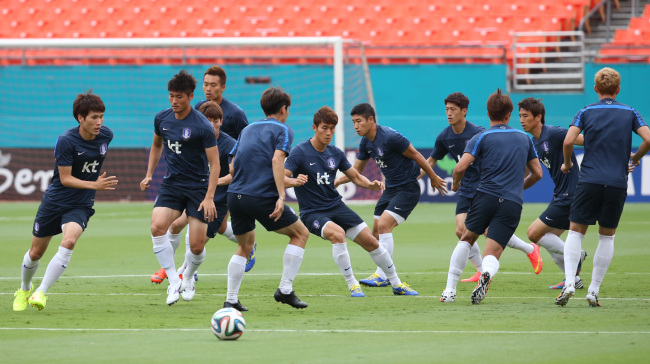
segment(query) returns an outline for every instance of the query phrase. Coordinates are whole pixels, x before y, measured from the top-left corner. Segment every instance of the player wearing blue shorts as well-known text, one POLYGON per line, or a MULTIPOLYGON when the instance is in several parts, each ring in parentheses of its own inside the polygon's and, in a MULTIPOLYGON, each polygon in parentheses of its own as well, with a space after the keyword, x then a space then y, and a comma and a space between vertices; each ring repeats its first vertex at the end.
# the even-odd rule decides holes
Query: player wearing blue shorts
MULTIPOLYGON (((465 172, 472 163, 477 163, 481 173, 480 182, 470 206, 465 223, 466 228, 460 241, 473 245, 479 236, 487 230, 483 261, 483 271, 476 287, 472 293, 471 300, 476 305, 484 299, 491 281, 499 268, 499 259, 517 227, 520 219, 523 200, 523 190, 533 185, 542 177, 542 171, 532 141, 522 132, 507 126, 513 107, 509 96, 503 94, 498 88, 487 100, 487 109, 491 128, 476 135, 468 142, 463 155, 454 169, 452 191, 458 191, 465 172), (525 176, 526 167, 530 170, 530 174, 525 176)), ((462 270, 466 264, 470 247, 466 244, 458 244, 450 260, 450 266, 455 265, 462 270)), ((443 296, 447 294, 446 289, 443 296)))
MULTIPOLYGON (((206 99, 197 103, 194 108, 200 111, 201 106, 210 101, 214 101, 220 106, 223 116, 222 125, 220 130, 234 139, 237 140, 242 129, 248 125, 248 121, 243 110, 236 104, 223 97, 223 93, 226 88, 226 74, 223 68, 215 65, 207 69, 204 74, 203 81, 203 89, 206 99)), ((168 237, 175 251, 180 244, 181 234, 183 229, 187 224, 187 218, 185 214, 171 224, 168 233, 168 237)), ((222 217, 217 218, 223 222, 217 233, 236 243, 237 241, 232 231, 231 223, 228 220, 228 212, 222 217)), ((164 269, 162 268, 151 276, 151 281, 159 284, 167 277, 164 269)), ((246 271, 250 270, 254 264, 255 248, 249 258, 247 264, 246 271)), ((189 250, 189 228, 185 236, 186 250, 189 250)), ((225 172, 222 170, 221 174, 229 173, 227 168, 225 172)), ((220 147, 218 152, 222 153, 222 148, 220 147)), ((199 279, 195 274, 195 280, 199 279)), ((225 157, 229 157, 227 153, 225 157)))
POLYGON ((575 194, 571 205, 569 233, 565 242, 564 255, 566 285, 556 299, 556 304, 564 306, 575 293, 576 283, 576 270, 580 259, 582 241, 589 225, 599 224, 598 246, 594 255, 592 277, 586 298, 590 307, 599 307, 599 289, 613 256, 614 248, 614 236, 620 219, 627 194, 627 175, 630 169, 639 164, 641 159, 650 149, 650 130, 637 111, 633 108, 615 101, 620 89, 620 73, 607 67, 596 72, 594 89, 600 101, 583 108, 576 114, 563 143, 564 163, 561 167, 562 172, 571 174, 573 145, 581 132, 583 132, 585 149, 575 194), (644 140, 635 154, 631 154, 631 132, 635 132, 644 140))
POLYGON ((286 177, 294 176, 297 178, 286 178, 285 186, 294 187, 300 209, 300 217, 311 233, 331 242, 334 260, 347 282, 351 297, 364 297, 364 293, 354 275, 347 247, 346 237, 358 244, 368 252, 376 265, 385 271, 396 295, 417 295, 416 291, 399 279, 393 261, 388 252, 371 233, 366 224, 356 213, 343 203, 342 198, 334 186, 334 178, 339 170, 358 186, 376 191, 384 189, 384 184, 379 181, 371 182, 355 170, 348 161, 343 151, 330 144, 338 121, 338 115, 330 108, 324 105, 314 114, 313 123, 314 137, 297 145, 291 151, 285 163, 286 177))
MULTIPOLYGON (((431 186, 442 194, 447 191, 445 181, 437 175, 423 157, 403 135, 391 128, 378 125, 374 108, 370 104, 364 103, 354 106, 350 113, 357 134, 362 137, 354 167, 361 174, 371 157, 375 160, 385 178, 386 187, 376 205, 374 213, 373 234, 393 257, 394 244, 392 230, 406 220, 418 203, 421 192, 417 181, 421 167, 430 178, 431 186)), ((375 273, 365 279, 360 280, 361 284, 372 287, 384 287, 390 284, 384 271, 378 267, 375 273)), ((341 176, 335 180, 335 187, 350 181, 347 176, 341 176)))
MULTIPOLYGON (((571 203, 578 179, 579 168, 574 154, 571 158, 574 166, 572 172, 568 174, 561 173, 560 168, 564 160, 562 149, 567 130, 556 126, 545 125, 545 111, 544 104, 539 100, 531 97, 518 102, 520 120, 523 130, 533 135, 533 142, 540 161, 548 170, 555 186, 552 200, 547 208, 529 227, 527 233, 529 240, 543 247, 548 251, 556 265, 564 272, 564 242, 560 239, 560 235, 569 228, 569 215, 571 203)), ((588 254, 582 249, 580 262, 577 269, 576 275, 580 272, 582 263, 588 254)), ((549 289, 563 289, 564 281, 549 287, 549 289)), ((581 279, 577 276, 576 281, 576 288, 584 288, 581 279)), ((576 141, 576 145, 583 145, 583 137, 581 134, 576 141)))
POLYGON ((45 294, 64 272, 69 264, 75 245, 87 226, 89 219, 93 216, 96 191, 113 190, 118 181, 115 176, 106 176, 106 172, 99 174, 114 133, 109 128, 103 125, 105 106, 100 97, 89 92, 77 95, 73 105, 73 115, 79 125, 66 131, 58 137, 54 151, 55 163, 54 174, 36 215, 33 227, 31 247, 23 258, 21 269, 21 286, 14 294, 13 311, 24 311, 28 303, 40 310, 45 307, 47 298, 45 294), (52 237, 63 232, 62 240, 58 251, 49 262, 40 286, 34 292, 32 279, 52 237))
POLYGON ((251 124, 243 130, 232 152, 231 171, 233 178, 228 190, 227 205, 230 210, 233 231, 238 241, 238 248, 228 264, 228 275, 227 296, 223 307, 233 307, 241 311, 247 311, 238 298, 247 259, 255 244, 255 220, 259 221, 267 230, 288 236, 290 240, 283 257, 283 271, 279 287, 273 296, 275 300, 299 309, 307 307, 307 303, 300 300, 293 290, 293 282, 299 270, 304 254, 304 250, 309 233, 307 229, 290 207, 285 210, 285 176, 284 161, 290 151, 293 138, 293 130, 286 125, 292 98, 280 88, 271 87, 263 93, 260 102, 266 118, 251 124))
POLYGON ((193 275, 205 258, 204 247, 207 224, 217 216, 215 205, 213 200, 220 170, 217 142, 212 126, 205 116, 190 106, 197 80, 183 69, 168 82, 169 100, 172 107, 159 112, 154 119, 154 135, 146 175, 140 183, 141 191, 149 188, 155 169, 163 153, 167 164, 167 172, 163 179, 152 213, 151 230, 154 252, 161 266, 165 270, 169 280, 166 303, 171 306, 178 301, 181 292, 187 291, 183 299, 194 295, 193 275), (173 221, 180 217, 185 209, 188 216, 191 241, 188 256, 190 263, 183 273, 182 283, 175 267, 174 258, 174 249, 166 233, 173 221))

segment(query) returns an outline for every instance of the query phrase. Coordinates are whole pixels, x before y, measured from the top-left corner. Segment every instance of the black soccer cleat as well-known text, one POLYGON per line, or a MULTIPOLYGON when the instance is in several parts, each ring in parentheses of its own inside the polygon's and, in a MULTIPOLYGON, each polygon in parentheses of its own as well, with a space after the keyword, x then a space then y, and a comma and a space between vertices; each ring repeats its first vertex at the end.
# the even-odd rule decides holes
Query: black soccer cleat
POLYGON ((284 304, 287 304, 297 309, 302 309, 308 307, 308 303, 301 301, 295 294, 293 290, 288 294, 283 294, 278 287, 278 289, 274 295, 275 300, 284 304))
POLYGON ((231 303, 226 301, 223 306, 225 308, 234 308, 242 312, 248 311, 248 308, 242 305, 240 301, 239 300, 235 303, 231 303))

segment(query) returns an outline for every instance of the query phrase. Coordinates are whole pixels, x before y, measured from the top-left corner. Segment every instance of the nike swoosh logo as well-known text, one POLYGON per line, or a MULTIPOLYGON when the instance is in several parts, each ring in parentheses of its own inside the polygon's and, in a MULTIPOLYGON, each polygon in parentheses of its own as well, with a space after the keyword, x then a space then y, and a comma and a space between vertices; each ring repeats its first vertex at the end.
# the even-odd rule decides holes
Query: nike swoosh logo
POLYGON ((401 210, 401 208, 397 207, 394 208, 397 210, 401 210))
POLYGON ((154 251, 154 254, 157 254, 165 250, 167 248, 164 248, 158 251, 154 251))
POLYGON ((391 265, 387 267, 389 269, 393 267, 394 265, 395 264, 391 264, 391 265))
POLYGON ((85 153, 85 152, 84 150, 83 152, 79 152, 76 154, 81 155, 85 153))
POLYGON ((451 148, 455 146, 455 143, 454 145, 450 145, 449 148, 451 148))
POLYGON ((554 220, 547 217, 545 217, 546 220, 552 221, 554 220))
POLYGON ((310 163, 310 166, 313 165, 317 164, 315 163, 310 163))
POLYGON ((170 129, 164 128, 161 129, 164 131, 166 131, 170 129))
POLYGON ((347 267, 349 268, 346 268, 343 270, 347 271, 351 269, 351 267, 347 267))

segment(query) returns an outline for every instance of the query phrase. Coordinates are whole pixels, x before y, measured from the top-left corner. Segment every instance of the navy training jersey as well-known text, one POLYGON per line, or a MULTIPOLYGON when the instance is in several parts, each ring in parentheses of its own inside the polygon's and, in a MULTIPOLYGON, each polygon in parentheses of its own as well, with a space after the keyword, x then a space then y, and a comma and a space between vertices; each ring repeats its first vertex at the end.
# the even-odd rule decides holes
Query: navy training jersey
MULTIPOLYGON (((473 136, 485 130, 485 128, 467 121, 463 132, 459 134, 454 133, 453 128, 449 126, 442 130, 436 139, 435 144, 430 157, 437 160, 443 159, 447 154, 457 162, 460 160, 467 144, 473 136)), ((469 198, 473 198, 475 192, 480 180, 480 173, 477 164, 473 163, 466 171, 462 179, 460 187, 457 193, 461 196, 469 198)))
POLYGON ((163 152, 167 165, 167 171, 162 183, 185 187, 207 187, 209 182, 209 166, 205 149, 216 146, 217 142, 212 125, 203 114, 193 108, 185 119, 177 120, 173 111, 170 107, 160 112, 155 116, 154 123, 155 134, 163 137, 163 152))
MULTIPOLYGON (((229 174, 230 151, 234 148, 236 141, 226 133, 220 132, 217 140, 220 162, 220 172, 219 177, 223 177, 229 174)), ((228 185, 220 185, 215 189, 214 201, 215 205, 227 205, 227 197, 228 185)))
POLYGON ((525 173, 528 161, 538 158, 531 139, 522 131, 510 127, 505 124, 498 124, 476 135, 468 143, 464 153, 469 153, 476 158, 474 163, 478 163, 481 175, 480 182, 477 190, 486 193, 523 205, 523 192, 525 173))
POLYGON ((324 152, 317 151, 313 146, 310 140, 308 140, 299 144, 292 149, 285 163, 285 168, 293 173, 294 178, 299 174, 304 174, 308 176, 308 181, 302 186, 294 188, 298 201, 301 214, 333 208, 339 204, 342 198, 334 186, 334 183, 338 169, 342 172, 346 171, 352 167, 343 152, 335 146, 327 145, 324 152))
POLYGON ((564 162, 563 149, 563 143, 568 131, 562 127, 543 125, 539 140, 533 137, 533 142, 541 164, 545 166, 549 172, 555 186, 553 197, 553 201, 572 200, 578 180, 579 174, 579 167, 574 153, 571 158, 573 166, 570 172, 566 174, 561 172, 561 167, 564 162))
MULTIPOLYGON (((222 108, 223 116, 223 122, 220 131, 227 134, 236 140, 238 139, 241 132, 249 123, 243 109, 238 105, 224 98, 223 97, 220 106, 222 108)), ((198 110, 202 104, 203 104, 209 100, 204 100, 199 102, 195 105, 195 109, 198 110)))
POLYGON ((54 155, 56 159, 53 177, 44 197, 63 207, 93 207, 95 200, 96 189, 81 189, 62 186, 58 167, 72 167, 71 175, 78 179, 86 181, 96 181, 100 175, 100 171, 110 143, 113 138, 113 133, 108 127, 102 126, 98 135, 92 140, 86 140, 81 137, 78 126, 67 130, 58 137, 54 151, 54 155))
POLYGON ((357 159, 366 160, 372 157, 376 162, 385 178, 386 187, 393 187, 416 181, 420 173, 420 168, 415 161, 409 158, 405 157, 402 153, 406 151, 411 143, 408 139, 394 129, 385 126, 377 125, 377 132, 375 136, 375 141, 370 141, 367 137, 362 137, 357 155, 357 159))
POLYGON ((293 130, 285 124, 273 118, 268 118, 250 124, 244 129, 230 154, 234 156, 234 171, 233 180, 229 186, 228 192, 261 197, 279 197, 273 174, 272 159, 277 149, 289 154, 293 140, 293 130))
POLYGON ((571 125, 580 128, 584 135, 584 156, 581 164, 579 182, 607 185, 623 188, 627 188, 628 164, 630 157, 632 139, 631 132, 646 125, 642 118, 635 109, 610 98, 605 98, 580 110, 576 115, 571 125))

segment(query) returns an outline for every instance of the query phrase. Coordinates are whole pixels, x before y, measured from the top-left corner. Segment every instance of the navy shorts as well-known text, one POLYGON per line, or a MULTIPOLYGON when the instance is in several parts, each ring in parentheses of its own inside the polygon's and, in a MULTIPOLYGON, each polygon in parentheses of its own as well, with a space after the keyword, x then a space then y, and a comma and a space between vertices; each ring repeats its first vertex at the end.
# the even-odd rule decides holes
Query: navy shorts
POLYGON ((406 220, 410 214, 418 204, 421 192, 419 183, 414 181, 409 183, 392 187, 387 187, 383 192, 376 205, 374 212, 374 216, 380 216, 386 210, 391 211, 406 220))
POLYGON ((484 233, 486 228, 488 228, 487 237, 494 240, 498 243, 505 249, 508 242, 514 233, 520 221, 522 206, 512 201, 506 200, 483 192, 477 191, 473 199, 465 221, 465 225, 468 230, 476 234, 480 235, 484 233))
POLYGON ((228 212, 228 209, 227 205, 216 205, 217 217, 211 222, 207 222, 208 226, 206 234, 207 238, 214 238, 218 233, 218 231, 222 224, 224 219, 228 212))
POLYGON ((588 183, 578 182, 575 195, 571 207, 569 221, 584 225, 594 225, 597 221, 601 227, 614 229, 617 228, 623 209, 628 190, 624 188, 588 183))
POLYGON ((228 206, 230 211, 232 227, 234 235, 242 235, 255 229, 255 219, 265 227, 267 231, 275 231, 287 227, 299 220, 295 212, 290 206, 286 205, 282 215, 277 222, 268 217, 275 210, 275 206, 278 199, 277 197, 257 197, 228 192, 228 206))
POLYGON ((198 211, 198 208, 205 198, 207 187, 203 188, 191 188, 166 185, 164 182, 161 187, 154 203, 154 207, 164 207, 179 211, 182 213, 185 209, 187 216, 194 217, 206 223, 208 222, 205 218, 204 211, 198 211))
POLYGON ((462 196, 458 196, 457 198, 456 211, 456 215, 457 215, 468 212, 471 205, 472 200, 473 199, 468 197, 462 196))
MULTIPOLYGON (((300 218, 311 233, 325 239, 323 236, 322 231, 325 225, 329 222, 333 222, 342 228, 347 234, 349 230, 357 227, 363 224, 363 227, 367 226, 357 213, 356 213, 343 203, 341 203, 335 207, 321 211, 315 211, 304 214, 301 213, 300 218)), ((361 229, 350 231, 351 236, 347 236, 351 239, 354 239, 361 229)))
POLYGON ((539 217, 542 222, 548 226, 556 229, 567 230, 569 229, 570 225, 569 217, 571 209, 571 200, 568 200, 553 200, 546 209, 539 217))
POLYGON ((95 211, 92 207, 65 207, 53 202, 44 196, 40 205, 35 218, 33 228, 33 236, 40 238, 57 235, 62 233, 62 226, 69 222, 74 222, 81 226, 84 231, 87 226, 90 217, 94 215, 95 211))

